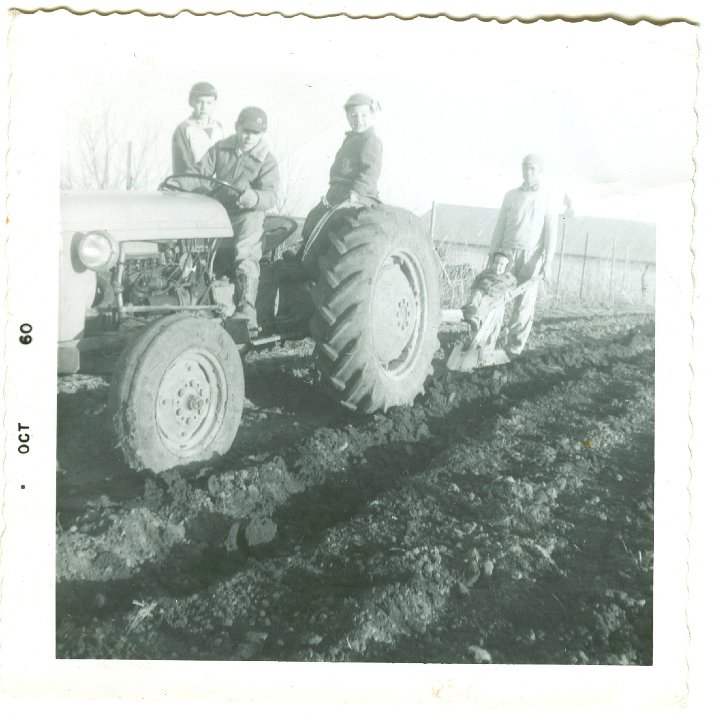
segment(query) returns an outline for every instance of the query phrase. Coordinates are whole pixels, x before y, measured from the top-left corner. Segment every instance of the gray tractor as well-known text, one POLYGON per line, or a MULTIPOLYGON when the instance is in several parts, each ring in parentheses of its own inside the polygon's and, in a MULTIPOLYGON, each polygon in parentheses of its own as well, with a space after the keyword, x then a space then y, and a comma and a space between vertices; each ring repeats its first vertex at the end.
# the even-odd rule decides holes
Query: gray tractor
POLYGON ((258 298, 259 320, 268 333, 253 337, 245 324, 232 319, 234 285, 222 257, 234 234, 225 208, 210 195, 169 190, 171 178, 156 192, 65 192, 61 205, 62 232, 59 373, 78 372, 83 352, 100 349, 118 354, 108 401, 109 424, 115 446, 130 468, 158 472, 182 465, 210 462, 227 452, 239 431, 245 396, 241 352, 310 334, 315 339, 315 357, 322 385, 338 402, 356 412, 371 413, 410 403, 423 390, 438 343, 437 334, 441 320, 439 274, 436 256, 416 217, 405 210, 381 204, 370 207, 346 204, 333 209, 313 231, 300 261, 289 253, 275 261, 276 250, 296 233, 297 223, 289 218, 267 217, 264 228, 261 285, 258 298))

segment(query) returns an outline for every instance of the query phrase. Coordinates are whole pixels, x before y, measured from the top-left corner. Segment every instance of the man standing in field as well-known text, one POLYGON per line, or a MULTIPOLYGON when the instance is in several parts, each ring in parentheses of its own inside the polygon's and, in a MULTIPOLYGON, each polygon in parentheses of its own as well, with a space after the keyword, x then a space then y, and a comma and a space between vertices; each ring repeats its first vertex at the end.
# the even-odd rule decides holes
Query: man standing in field
POLYGON ((192 166, 201 160, 211 146, 224 138, 224 131, 221 123, 214 119, 214 115, 217 98, 217 91, 212 84, 205 82, 200 82, 193 85, 189 94, 189 104, 193 110, 192 115, 180 124, 175 130, 172 140, 172 160, 173 174, 183 174, 192 166))
MULTIPOLYGON (((539 156, 530 154, 523 159, 522 165, 523 185, 507 192, 503 201, 490 247, 491 258, 496 251, 505 254, 511 261, 510 270, 515 275, 519 285, 540 275, 547 279, 550 274, 556 246, 558 215, 549 193, 541 185, 543 162, 539 156)), ((539 282, 535 280, 526 290, 514 300, 505 350, 510 357, 519 355, 524 349, 532 327, 539 282)))

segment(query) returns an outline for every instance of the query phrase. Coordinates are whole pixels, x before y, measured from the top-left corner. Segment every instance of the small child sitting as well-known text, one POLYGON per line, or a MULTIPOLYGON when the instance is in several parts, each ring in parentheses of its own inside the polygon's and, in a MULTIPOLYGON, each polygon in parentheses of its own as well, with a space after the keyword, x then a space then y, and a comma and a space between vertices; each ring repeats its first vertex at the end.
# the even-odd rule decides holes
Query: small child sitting
POLYGON ((470 290, 468 302, 462 307, 464 319, 474 333, 478 333, 486 319, 490 319, 493 326, 485 345, 494 346, 498 337, 503 319, 504 304, 497 303, 507 291, 516 286, 517 281, 514 275, 507 270, 510 260, 508 256, 500 252, 495 252, 492 257, 490 266, 475 277, 470 290), (500 310, 496 317, 489 317, 497 306, 500 310))

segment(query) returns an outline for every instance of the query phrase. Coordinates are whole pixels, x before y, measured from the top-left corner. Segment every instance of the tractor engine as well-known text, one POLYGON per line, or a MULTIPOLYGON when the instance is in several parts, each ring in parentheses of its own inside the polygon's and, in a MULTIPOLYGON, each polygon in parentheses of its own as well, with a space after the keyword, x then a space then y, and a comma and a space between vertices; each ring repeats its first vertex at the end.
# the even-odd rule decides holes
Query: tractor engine
POLYGON ((206 304, 210 303, 209 292, 214 277, 212 268, 216 242, 211 240, 182 240, 175 243, 158 243, 157 253, 128 256, 122 269, 121 284, 123 288, 123 301, 124 305, 145 306, 163 306, 170 305, 185 306, 206 304))

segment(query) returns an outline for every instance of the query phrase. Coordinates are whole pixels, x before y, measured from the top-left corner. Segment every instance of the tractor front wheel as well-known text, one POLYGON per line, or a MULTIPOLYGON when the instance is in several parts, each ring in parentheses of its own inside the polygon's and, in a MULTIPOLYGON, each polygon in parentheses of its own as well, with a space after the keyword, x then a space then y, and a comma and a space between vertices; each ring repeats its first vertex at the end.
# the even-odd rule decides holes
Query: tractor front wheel
POLYGON ((119 360, 110 390, 108 407, 113 444, 117 447, 127 465, 133 469, 160 472, 177 466, 210 461, 223 455, 231 446, 240 424, 244 402, 244 379, 240 356, 231 338, 219 324, 206 318, 176 314, 152 323, 125 349, 119 360))

